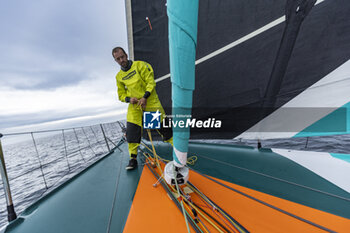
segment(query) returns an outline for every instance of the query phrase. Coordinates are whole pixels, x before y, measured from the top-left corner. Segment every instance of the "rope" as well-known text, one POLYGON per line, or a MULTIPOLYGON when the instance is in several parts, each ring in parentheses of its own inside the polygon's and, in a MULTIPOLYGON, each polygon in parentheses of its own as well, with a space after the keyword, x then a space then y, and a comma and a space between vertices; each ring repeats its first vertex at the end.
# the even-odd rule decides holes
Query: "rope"
MULTIPOLYGON (((198 158, 196 157, 198 156, 191 156, 187 158, 187 164, 191 165, 192 166, 194 165, 198 158)), ((170 162, 170 160, 165 159, 159 156, 157 156, 159 160, 163 161, 164 162, 170 162)), ((153 152, 145 143, 141 142, 141 146, 142 145, 146 148, 151 152, 153 153, 153 152)))
POLYGON ((97 156, 97 155, 94 151, 91 146, 90 141, 88 138, 86 133, 83 127, 81 127, 82 130, 84 135, 85 135, 86 138, 88 142, 90 148, 94 155, 97 156))
POLYGON ((179 187, 177 181, 176 173, 175 169, 175 165, 173 168, 174 168, 173 171, 175 183, 178 194, 181 199, 181 202, 180 203, 182 208, 183 216, 184 216, 187 229, 188 233, 190 233, 190 231, 186 215, 185 210, 183 203, 183 198, 181 198, 181 193, 180 195, 179 187))
MULTIPOLYGON (((185 218, 185 221, 188 233, 190 233, 190 230, 187 218, 188 214, 189 215, 186 211, 183 202, 184 198, 180 193, 180 189, 177 182, 176 176, 175 167, 174 167, 175 181, 176 187, 178 194, 181 199, 181 201, 180 203, 184 218, 185 218)), ((152 138, 150 130, 149 129, 147 130, 148 136, 149 137, 152 147, 152 152, 156 160, 156 166, 158 169, 161 175, 160 178, 164 175, 162 169, 161 169, 157 153, 156 153, 152 138)), ((170 187, 173 189, 174 189, 171 185, 170 187)), ((148 149, 151 151, 149 148, 148 149)))
MULTIPOLYGON (((198 213, 211 225, 220 232, 222 232, 222 230, 213 222, 204 215, 201 211, 196 208, 194 204, 187 200, 186 203, 190 206, 198 213)), ((177 182, 176 178, 175 181, 176 188, 175 188, 171 186, 169 187, 171 188, 173 192, 177 192, 180 198, 182 200, 186 200, 186 196, 185 196, 179 191, 181 190, 178 185, 177 182)), ((181 204, 181 208, 183 212, 185 208, 186 209, 186 206, 183 206, 183 204, 181 200, 181 204)), ((202 226, 202 221, 199 219, 197 219, 201 224, 202 226)), ((203 225, 204 230, 207 229, 205 225, 203 225)), ((144 153, 145 157, 147 157, 146 153, 144 153)), ((187 215, 191 216, 187 213, 187 215)), ((158 178, 161 179, 161 178, 162 177, 158 178)), ((211 216, 210 216, 211 218, 213 217, 211 216)), ((187 212, 186 210, 184 211, 187 212)), ((189 208, 188 206, 187 208, 189 208)))
POLYGON ((85 164, 86 162, 83 156, 81 151, 79 139, 78 140, 77 134, 75 128, 73 128, 73 129, 75 136, 75 137, 77 141, 79 151, 82 158, 84 162, 85 164))
MULTIPOLYGON (((306 223, 323 230, 329 232, 336 232, 332 230, 322 226, 318 224, 305 219, 289 212, 277 207, 263 201, 247 194, 236 189, 230 187, 206 175, 198 171, 191 168, 189 168, 197 173, 210 180, 211 180, 216 183, 233 191, 253 200, 266 206, 276 210, 289 216, 306 223)), ((271 178, 272 178, 283 181, 284 180, 261 173, 256 172, 248 169, 239 167, 228 163, 223 162, 203 156, 202 157, 218 162, 234 167, 251 172, 271 178)), ((237 228, 244 232, 244 230, 240 228, 241 227, 235 224, 234 224, 236 228, 237 228)), ((150 150, 147 146, 143 143, 144 147, 150 150)), ((181 198, 184 198, 179 192, 178 190, 178 192, 181 198)), ((204 198, 206 196, 201 194, 199 195, 204 198)), ((177 182, 175 178, 177 190, 178 189, 177 182)), ((153 148, 154 149, 153 143, 151 141, 153 148)), ((292 183, 293 182, 284 181, 290 183, 292 183)), ((160 159, 165 160, 160 157, 159 156, 160 159)), ((227 214, 223 213, 221 214, 225 215, 227 214)), ((300 187, 301 185, 296 184, 300 187)))
POLYGON ((211 208, 215 214, 216 214, 214 210, 216 210, 220 212, 225 218, 228 222, 232 224, 239 232, 248 232, 248 230, 247 230, 233 218, 222 209, 218 206, 211 200, 206 196, 192 184, 193 183, 188 182, 192 191, 196 192, 200 197, 203 202, 207 205, 208 202, 212 208, 211 208))
POLYGON ((313 226, 323 230, 329 232, 335 233, 335 231, 331 230, 316 223, 310 221, 298 216, 291 213, 261 200, 247 194, 236 189, 226 185, 204 174, 200 172, 193 169, 189 168, 190 169, 201 175, 210 180, 228 189, 244 196, 255 201, 278 211, 296 219, 309 224, 313 226))
POLYGON ((109 142, 113 144, 113 146, 117 146, 116 145, 110 138, 106 137, 109 142))
MULTIPOLYGON (((221 233, 225 233, 218 226, 209 219, 190 201, 183 195, 177 181, 175 167, 174 168, 173 173, 174 171, 175 189, 173 186, 167 185, 165 185, 169 188, 170 187, 173 191, 177 193, 180 199, 181 210, 182 210, 186 225, 188 233, 190 233, 189 225, 188 222, 187 217, 189 217, 193 222, 193 219, 186 209, 186 207, 190 209, 190 207, 198 213, 211 225, 218 231, 221 233), (187 205, 185 208, 184 202, 185 201, 187 205)), ((157 155, 152 138, 152 137, 151 133, 149 129, 147 129, 148 137, 149 137, 152 148, 152 150, 144 143, 141 142, 143 146, 149 150, 153 154, 154 158, 156 161, 156 167, 158 168, 160 175, 158 180, 160 180, 164 182, 164 178, 162 179, 163 175, 164 175, 159 162, 160 158, 163 161, 170 161, 164 159, 157 155)), ((207 228, 203 223, 198 217, 197 215, 196 217, 193 211, 192 210, 194 218, 195 217, 197 221, 195 221, 195 222, 200 224, 206 233, 210 231, 207 228)), ((198 160, 197 156, 192 156, 185 162, 191 165, 195 165, 193 164, 198 160)), ((143 153, 146 158, 150 161, 152 161, 152 159, 145 153, 143 153)), ((241 233, 243 231, 242 230, 238 225, 233 223, 236 228, 238 228, 241 233)), ((201 227, 197 228, 202 232, 201 227)), ((148 163, 147 166, 151 169, 148 163)), ((162 186, 164 187, 163 183, 162 182, 162 186)), ((196 223, 195 225, 198 227, 196 223)))
MULTIPOLYGON (((164 178, 163 180, 162 178, 160 183, 171 199, 172 200, 173 200, 175 204, 179 209, 181 212, 181 207, 179 201, 175 198, 166 182, 165 183, 164 178)), ((200 232, 200 231, 196 226, 195 222, 190 217, 188 214, 187 217, 191 220, 190 223, 195 231, 196 232, 200 232)), ((147 162, 146 165, 154 176, 158 179, 161 177, 151 168, 151 167, 147 162)))
POLYGON ((65 137, 64 130, 62 130, 63 138, 65 153, 68 166, 68 170, 70 171, 71 170, 70 167, 69 160, 68 159, 67 150, 65 137))
POLYGON ((102 148, 103 153, 106 153, 104 149, 100 143, 100 140, 99 142, 98 138, 93 129, 91 125, 90 128, 92 132, 93 133, 97 143, 98 144, 100 148, 102 148))
MULTIPOLYGON (((220 228, 203 214, 196 206, 186 199, 186 197, 179 191, 181 190, 177 182, 177 179, 175 178, 175 188, 171 186, 168 186, 175 192, 177 192, 180 199, 181 210, 182 210, 188 232, 190 232, 187 217, 193 218, 188 214, 188 211, 186 211, 186 207, 189 208, 191 205, 191 208, 195 210, 200 215, 211 225, 217 230, 221 233, 224 233, 220 228), (184 201, 185 199, 188 206, 186 206, 185 208, 184 201)), ((146 144, 142 143, 150 152, 152 152, 155 158, 156 162, 156 166, 157 166, 159 170, 161 175, 158 180, 162 180, 163 173, 160 167, 159 160, 161 157, 156 154, 154 146, 151 135, 149 130, 147 130, 150 140, 152 147, 152 151, 146 144)), ((203 223, 198 217, 196 217, 197 221, 201 225, 205 232, 210 232, 207 228, 203 223)), ((189 162, 190 164, 194 164, 198 157, 194 156, 193 157, 189 162)), ((146 154, 148 153, 143 153, 146 158, 150 161, 152 161, 148 155, 146 154)), ((177 177, 176 176, 175 167, 174 169, 174 177, 177 177)), ((162 158, 162 162, 166 160, 162 158)), ((202 231, 200 228, 198 230, 202 231)))
POLYGON ((149 129, 147 129, 147 132, 152 146, 153 154, 155 157, 156 161, 156 165, 158 168, 160 172, 161 175, 163 173, 159 163, 158 156, 156 153, 154 145, 152 139, 151 133, 149 129))
POLYGON ((38 159, 38 160, 40 167, 41 171, 45 186, 46 190, 48 189, 47 183, 45 177, 43 170, 43 169, 40 158, 36 143, 32 132, 31 134, 35 149, 38 159))

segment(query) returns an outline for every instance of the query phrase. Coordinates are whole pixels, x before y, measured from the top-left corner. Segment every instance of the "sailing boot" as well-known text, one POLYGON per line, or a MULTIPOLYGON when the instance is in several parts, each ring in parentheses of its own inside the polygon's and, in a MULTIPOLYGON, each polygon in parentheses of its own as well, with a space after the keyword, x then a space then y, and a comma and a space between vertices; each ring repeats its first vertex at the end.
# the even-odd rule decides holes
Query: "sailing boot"
POLYGON ((128 164, 125 169, 128 170, 132 170, 136 168, 138 164, 137 159, 136 160, 137 155, 132 154, 128 164))

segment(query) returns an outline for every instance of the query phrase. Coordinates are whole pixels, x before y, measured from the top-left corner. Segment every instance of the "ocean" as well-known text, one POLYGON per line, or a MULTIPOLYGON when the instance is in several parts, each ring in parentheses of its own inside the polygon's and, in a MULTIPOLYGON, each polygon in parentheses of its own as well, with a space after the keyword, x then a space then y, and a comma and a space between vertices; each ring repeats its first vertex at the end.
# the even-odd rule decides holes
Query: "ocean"
MULTIPOLYGON (((64 138, 62 131, 33 133, 34 141, 31 134, 20 135, 22 142, 13 143, 13 136, 3 136, 2 143, 13 200, 17 216, 28 206, 88 166, 108 153, 106 143, 100 125, 95 125, 87 127, 72 129, 64 131, 64 138)), ((285 148, 297 150, 303 150, 322 151, 326 152, 350 154, 350 135, 337 135, 339 136, 266 140, 261 141, 263 147, 274 148, 285 148)), ((108 139, 109 146, 113 148, 123 136, 118 123, 113 123, 103 124, 103 128, 108 139)), ((2 182, 0 182, 0 228, 7 223, 6 201, 2 182)), ((257 146, 257 141, 253 140, 247 140, 243 141, 235 140, 205 140, 216 143, 257 146)))

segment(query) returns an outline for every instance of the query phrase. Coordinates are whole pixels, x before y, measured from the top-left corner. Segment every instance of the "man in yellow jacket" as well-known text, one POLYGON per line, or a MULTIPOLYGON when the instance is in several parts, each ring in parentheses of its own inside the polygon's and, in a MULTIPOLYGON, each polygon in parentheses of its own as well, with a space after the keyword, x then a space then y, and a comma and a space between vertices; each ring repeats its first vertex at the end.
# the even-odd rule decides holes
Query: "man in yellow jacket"
MULTIPOLYGON (((154 74, 151 65, 143 61, 134 61, 128 60, 128 57, 123 48, 117 47, 112 50, 112 54, 116 62, 120 65, 121 69, 116 76, 119 100, 123 102, 129 103, 127 115, 127 129, 126 134, 130 158, 129 164, 126 168, 127 170, 137 168, 137 151, 141 141, 142 131, 142 123, 143 111, 155 112, 159 111, 161 114, 161 121, 165 118, 165 113, 155 89, 156 84, 154 78, 154 74)), ((172 144, 172 133, 170 129, 165 129, 161 128, 159 131, 164 140, 172 144)))

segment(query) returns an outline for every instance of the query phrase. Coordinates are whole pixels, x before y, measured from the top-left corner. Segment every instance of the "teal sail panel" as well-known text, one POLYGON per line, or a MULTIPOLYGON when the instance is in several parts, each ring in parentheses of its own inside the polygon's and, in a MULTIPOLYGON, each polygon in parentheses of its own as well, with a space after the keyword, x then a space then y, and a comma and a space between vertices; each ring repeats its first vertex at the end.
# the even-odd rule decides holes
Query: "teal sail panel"
POLYGON ((321 136, 346 134, 350 134, 350 102, 339 108, 334 111, 313 124, 306 128, 302 131, 295 135, 294 137, 298 137, 321 136))

